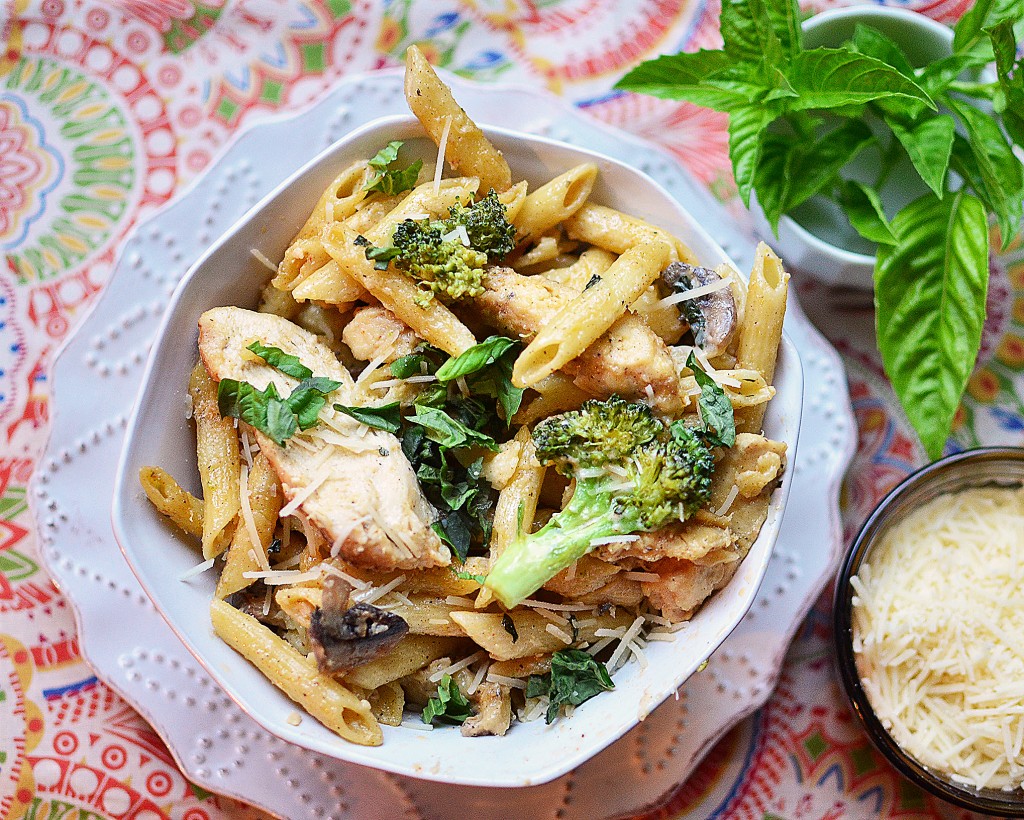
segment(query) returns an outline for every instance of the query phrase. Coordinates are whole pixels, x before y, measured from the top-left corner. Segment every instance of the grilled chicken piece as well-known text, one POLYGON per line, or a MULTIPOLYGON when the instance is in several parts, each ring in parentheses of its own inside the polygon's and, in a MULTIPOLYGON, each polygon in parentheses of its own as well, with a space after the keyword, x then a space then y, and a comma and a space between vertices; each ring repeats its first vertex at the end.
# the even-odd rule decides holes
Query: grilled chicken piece
MULTIPOLYGON (((295 513, 307 524, 321 531, 329 545, 339 541, 339 555, 358 566, 381 570, 423 568, 450 564, 450 553, 430 527, 437 515, 420 491, 416 477, 395 435, 371 428, 362 436, 333 433, 328 442, 316 427, 301 435, 302 445, 293 440, 281 446, 259 431, 255 433, 258 443, 279 476, 286 499, 303 498, 295 513)), ((245 381, 262 391, 272 381, 281 396, 288 396, 298 382, 253 356, 244 348, 255 340, 294 355, 317 376, 329 377, 343 384, 331 399, 340 402, 353 387, 351 377, 322 340, 282 318, 226 306, 205 312, 199 321, 199 348, 204 364, 214 379, 230 378, 245 381)))
POLYGON ((660 610, 663 616, 674 622, 689 620, 700 605, 714 592, 725 586, 732 577, 738 566, 737 562, 700 565, 690 561, 675 559, 664 559, 653 564, 648 570, 660 575, 660 581, 642 582, 643 592, 653 606, 660 610))
MULTIPOLYGON (((666 345, 647 325, 641 317, 627 312, 582 354, 563 368, 579 388, 593 395, 606 397, 615 394, 630 399, 648 399, 646 386, 650 385, 654 393, 653 406, 660 412, 677 415, 688 405, 688 399, 681 391, 677 372, 666 345)), ((529 342, 539 328, 552 318, 574 295, 571 289, 538 276, 523 276, 508 268, 492 267, 484 279, 486 292, 474 300, 487 319, 505 332, 529 342)))
POLYGON ((401 357, 412 353, 421 340, 409 327, 386 308, 378 306, 367 306, 356 310, 342 332, 342 339, 357 359, 364 361, 370 361, 382 353, 387 352, 385 362, 389 363, 401 357))
POLYGON ((666 558, 681 559, 706 564, 737 560, 736 537, 728 526, 724 527, 709 525, 692 518, 684 522, 674 522, 652 532, 641 533, 639 539, 633 542, 602 545, 593 554, 604 561, 618 561, 627 557, 646 562, 657 561, 666 558))

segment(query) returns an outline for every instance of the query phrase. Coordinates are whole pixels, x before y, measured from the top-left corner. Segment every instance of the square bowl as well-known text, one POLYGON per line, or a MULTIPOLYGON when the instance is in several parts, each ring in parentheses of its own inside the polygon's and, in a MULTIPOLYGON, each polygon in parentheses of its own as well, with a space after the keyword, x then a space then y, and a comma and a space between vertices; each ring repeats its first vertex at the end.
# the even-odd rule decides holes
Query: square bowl
MULTIPOLYGON (((259 202, 192 267, 178 286, 158 332, 129 424, 116 478, 112 515, 115 536, 128 562, 157 609, 181 641, 234 701, 264 728, 280 738, 335 758, 404 775, 463 785, 512 787, 542 784, 571 770, 632 728, 692 675, 738 624, 753 601, 777 537, 792 480, 803 397, 803 380, 799 354, 784 335, 775 378, 776 396, 769 405, 764 425, 765 434, 788 445, 788 469, 773 496, 761 532, 730 583, 713 596, 673 641, 653 642, 646 648, 648 667, 630 662, 615 674, 615 689, 577 708, 572 716, 549 726, 540 721, 515 724, 505 737, 463 738, 456 727, 427 732, 383 725, 384 743, 379 748, 348 744, 308 716, 296 727, 287 722, 297 706, 213 633, 208 612, 216 580, 205 572, 183 583, 178 577, 198 563, 196 552, 174 533, 147 500, 136 478, 141 467, 159 464, 194 494, 200 492, 192 425, 186 416, 188 375, 197 360, 198 318, 209 308, 226 304, 254 308, 269 272, 254 256, 253 249, 273 260, 281 258, 312 206, 343 165, 372 155, 390 140, 405 140, 404 156, 434 160, 437 151, 414 118, 401 116, 379 119, 355 131, 313 159, 259 202)), ((723 250, 667 192, 644 174, 603 155, 540 137, 484 127, 487 137, 504 153, 516 179, 526 179, 533 188, 580 162, 595 162, 601 170, 591 199, 658 224, 680 237, 705 265, 732 264, 723 250)))

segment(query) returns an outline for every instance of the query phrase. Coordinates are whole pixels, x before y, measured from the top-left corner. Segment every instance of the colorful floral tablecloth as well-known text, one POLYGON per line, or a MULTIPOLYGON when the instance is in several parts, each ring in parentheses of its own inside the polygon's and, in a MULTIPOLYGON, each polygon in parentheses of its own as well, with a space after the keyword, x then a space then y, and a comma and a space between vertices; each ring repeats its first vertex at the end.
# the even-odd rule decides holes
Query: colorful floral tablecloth
MULTIPOLYGON (((235 131, 274 113, 307 105, 340 76, 395 65, 409 43, 418 43, 433 61, 472 79, 513 81, 552 90, 599 119, 662 144, 723 201, 734 202, 722 115, 681 104, 617 94, 609 89, 627 68, 655 52, 717 45, 718 4, 712 0, 92 0, 5 0, 0 3, 0 434, 0 818, 125 818, 177 818, 193 820, 265 816, 189 784, 152 728, 90 671, 79 655, 71 609, 39 565, 25 489, 48 432, 48 375, 52 354, 102 292, 126 232, 203 172, 235 131)), ((966 817, 902 781, 875 753, 843 704, 832 675, 827 591, 806 621, 790 652, 777 690, 766 706, 722 740, 692 777, 646 818, 697 816, 760 818, 966 817)), ((797 291, 805 309, 844 357, 859 429, 859 447, 844 490, 847 539, 882 495, 925 458, 884 379, 873 342, 871 297, 863 293, 827 288, 799 275, 797 291)), ((982 355, 963 404, 950 448, 1024 441, 1024 247, 1018 246, 996 261, 982 355)), ((929 0, 901 4, 950 23, 968 8, 969 0, 929 0)))

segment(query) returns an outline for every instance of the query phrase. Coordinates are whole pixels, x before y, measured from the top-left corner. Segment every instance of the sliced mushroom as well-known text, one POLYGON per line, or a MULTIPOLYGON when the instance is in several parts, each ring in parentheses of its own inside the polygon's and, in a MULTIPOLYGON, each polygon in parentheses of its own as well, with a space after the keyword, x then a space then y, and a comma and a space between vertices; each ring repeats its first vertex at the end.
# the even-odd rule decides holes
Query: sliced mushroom
POLYGON ((346 608, 351 587, 340 579, 331 577, 325 584, 322 606, 312 613, 309 633, 314 654, 321 672, 335 674, 349 671, 387 653, 409 630, 408 624, 399 616, 365 603, 346 608))
MULTIPOLYGON (((737 326, 737 306, 730 286, 681 302, 679 308, 689 323, 694 335, 695 344, 702 349, 708 357, 715 357, 725 352, 731 342, 737 326)), ((707 268, 674 262, 662 271, 662 279, 675 290, 682 292, 719 281, 723 278, 715 271, 707 268)))

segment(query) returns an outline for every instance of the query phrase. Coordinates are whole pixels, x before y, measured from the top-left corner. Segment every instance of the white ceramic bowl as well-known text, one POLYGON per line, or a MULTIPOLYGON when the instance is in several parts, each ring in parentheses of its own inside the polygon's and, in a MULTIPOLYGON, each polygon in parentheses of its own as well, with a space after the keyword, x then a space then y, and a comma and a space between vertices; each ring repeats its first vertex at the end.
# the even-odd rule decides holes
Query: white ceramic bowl
MULTIPOLYGON (((759 234, 776 249, 789 266, 829 284, 872 291, 875 257, 870 245, 848 225, 840 209, 835 204, 812 200, 797 209, 795 217, 785 215, 780 219, 778 238, 774 235, 760 207, 753 202, 751 211, 759 234)), ((867 5, 833 9, 813 16, 802 24, 804 45, 808 48, 837 46, 851 38, 857 25, 864 24, 883 33, 903 48, 912 64, 925 65, 952 52, 953 32, 949 27, 916 12, 900 8, 867 5)), ((892 182, 883 198, 887 206, 900 207, 928 190, 907 160, 902 166, 897 166, 890 175, 892 182)), ((878 157, 868 149, 854 160, 854 175, 862 170, 864 181, 873 180, 878 157)))
MULTIPOLYGON (((279 259, 321 193, 343 165, 372 155, 391 139, 407 140, 403 155, 434 158, 437 152, 411 117, 391 117, 370 123, 329 148, 263 199, 198 261, 178 286, 158 334, 127 431, 114 491, 113 530, 124 554, 143 587, 176 634, 232 699, 269 731, 286 740, 333 757, 410 776, 461 784, 503 787, 539 784, 569 771, 625 733, 679 687, 726 638, 750 606, 766 568, 778 531, 792 478, 804 383, 798 353, 788 339, 783 342, 776 379, 777 392, 765 421, 767 435, 790 444, 790 466, 772 500, 763 530, 730 584, 713 598, 672 642, 653 642, 647 651, 648 668, 630 662, 614 676, 615 689, 579 707, 572 716, 548 726, 542 721, 514 725, 505 737, 463 738, 456 728, 438 728, 431 732, 384 727, 384 745, 369 749, 344 742, 307 715, 297 727, 286 721, 297 708, 253 667, 213 635, 207 610, 216 581, 209 572, 181 583, 179 576, 200 561, 194 551, 175 535, 148 503, 137 482, 138 470, 145 465, 161 465, 193 492, 199 492, 193 429, 186 417, 186 383, 197 356, 197 321, 202 312, 219 304, 254 307, 268 271, 250 253, 254 247, 271 259, 279 259)), ((516 179, 526 178, 533 187, 581 161, 595 161, 601 170, 593 199, 658 223, 678 234, 709 266, 729 259, 693 218, 650 178, 610 158, 539 137, 485 127, 490 139, 505 153, 516 179)))

